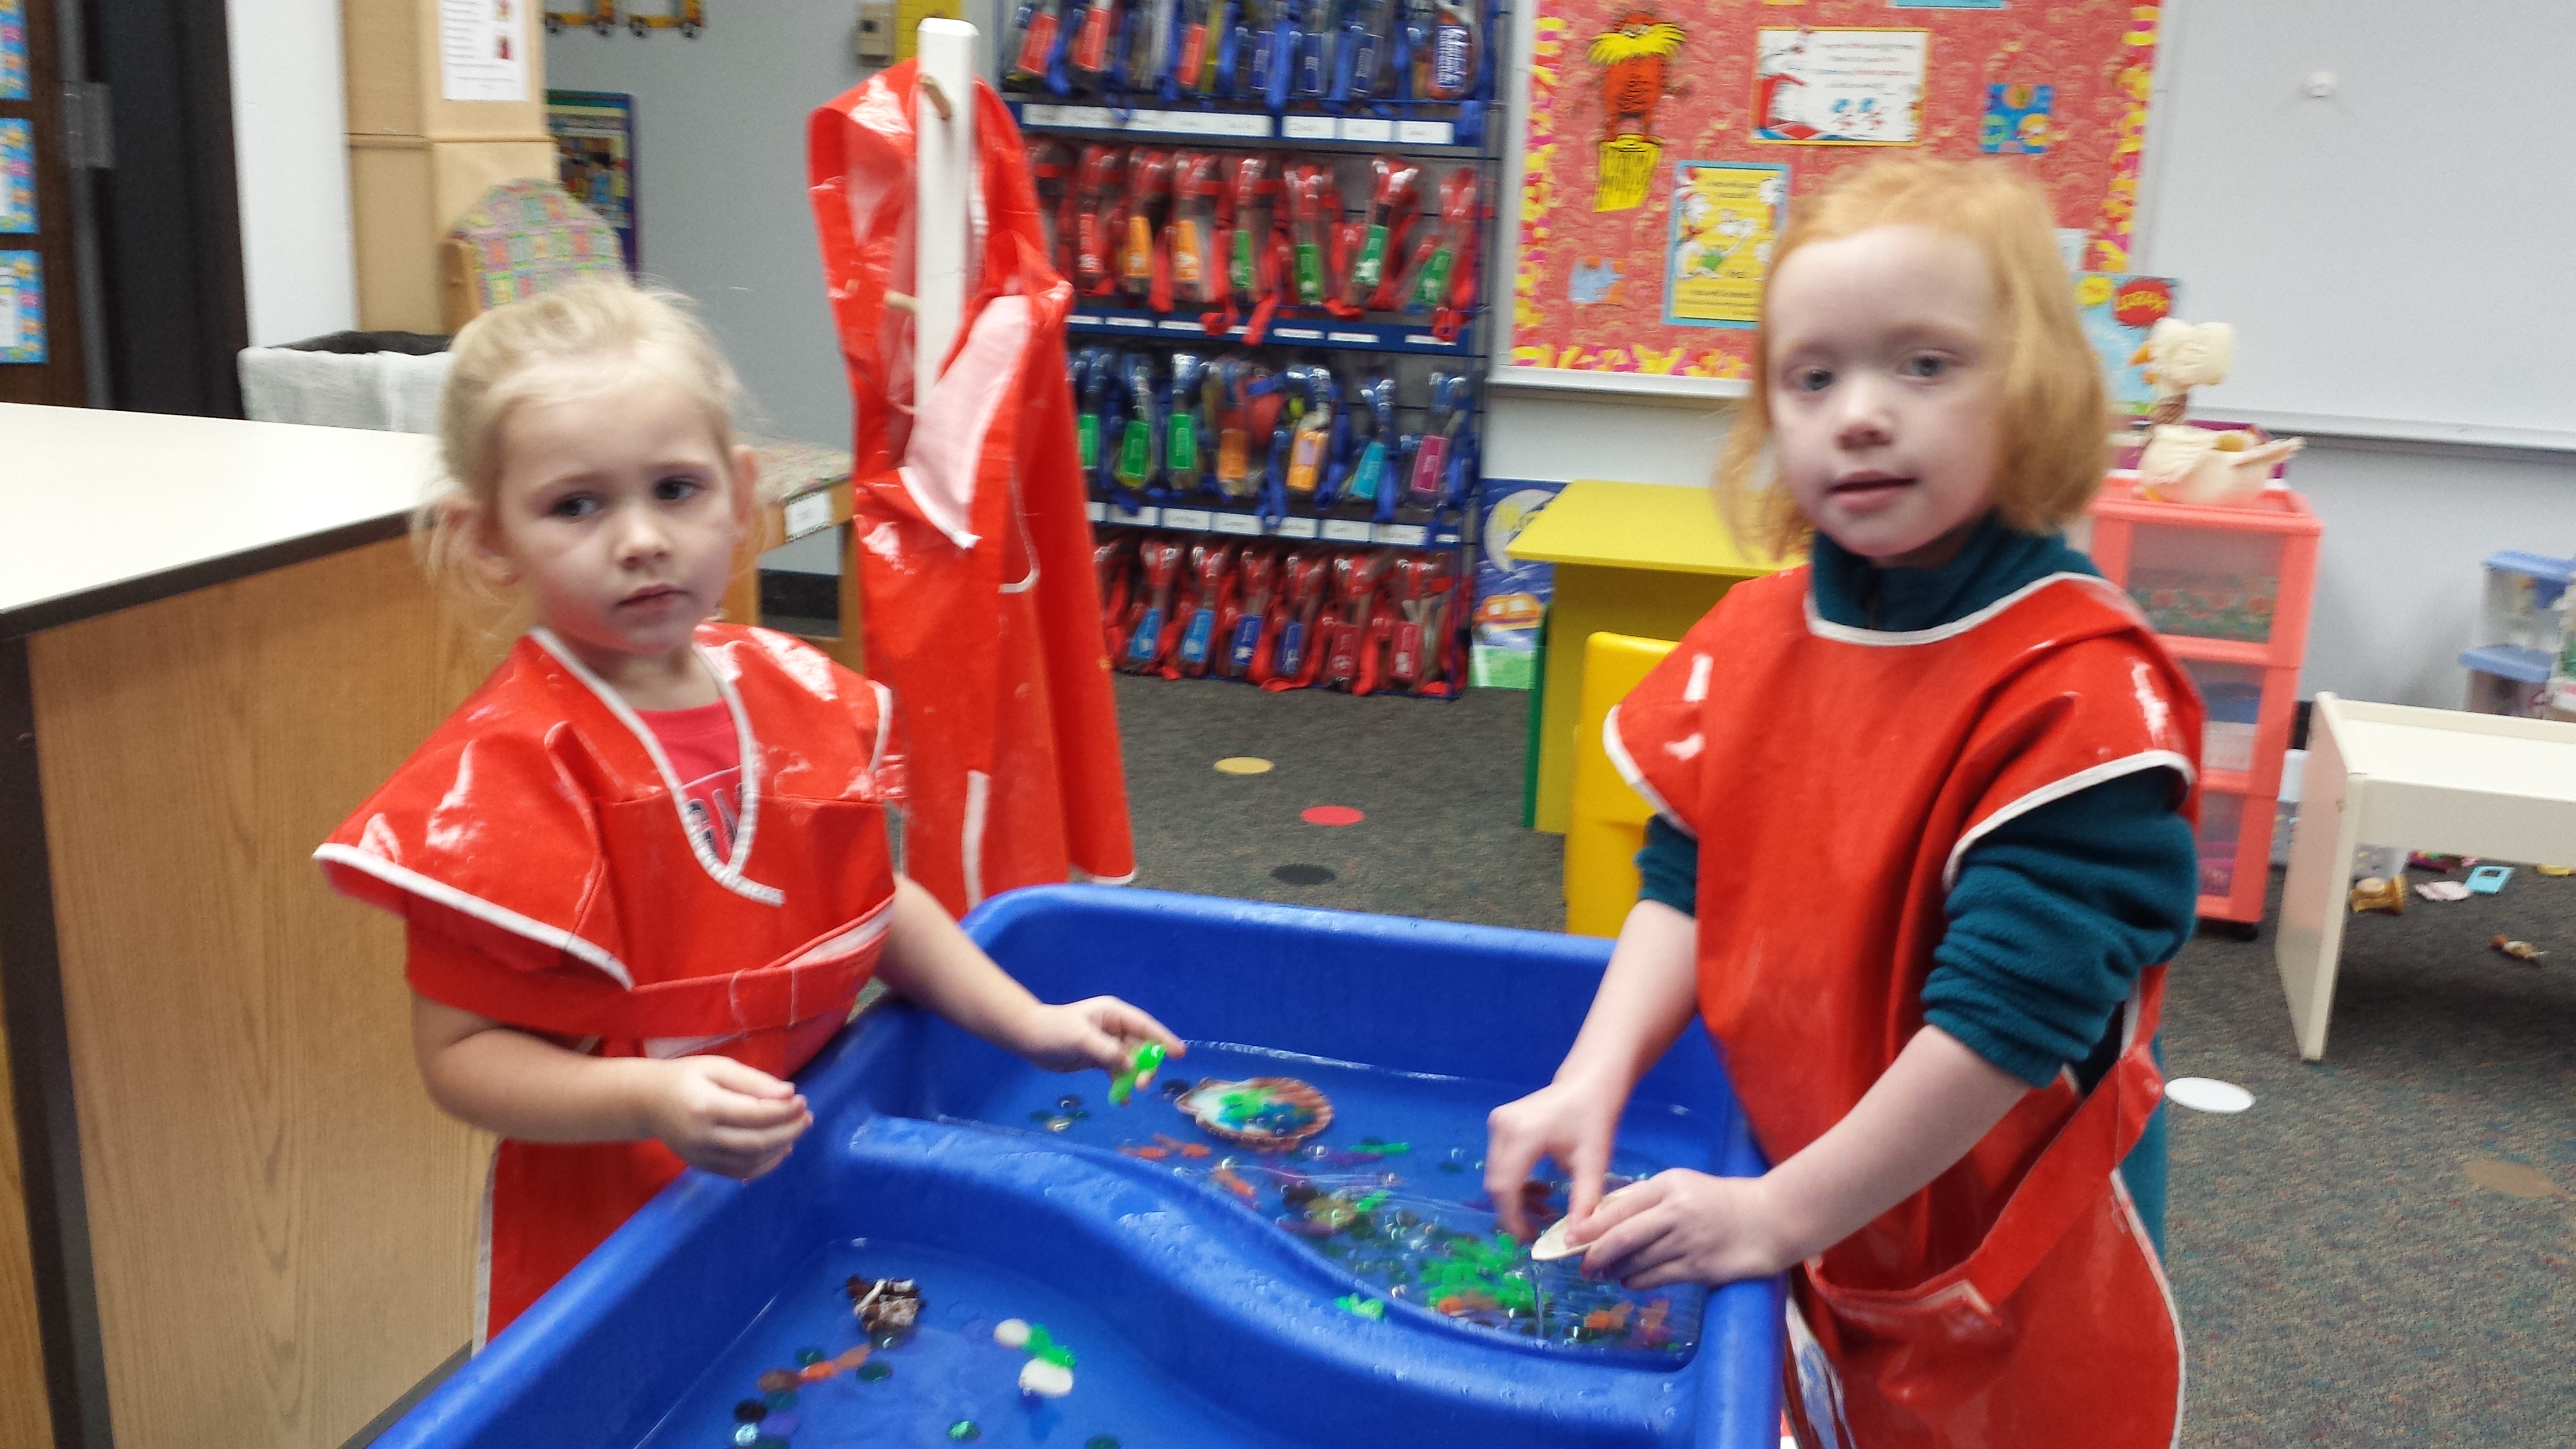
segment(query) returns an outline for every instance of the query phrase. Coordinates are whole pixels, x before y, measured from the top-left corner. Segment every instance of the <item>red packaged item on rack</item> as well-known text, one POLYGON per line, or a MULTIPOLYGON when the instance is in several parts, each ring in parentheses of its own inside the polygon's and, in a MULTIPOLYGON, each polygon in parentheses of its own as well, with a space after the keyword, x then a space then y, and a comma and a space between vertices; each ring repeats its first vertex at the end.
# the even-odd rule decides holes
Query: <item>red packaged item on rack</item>
POLYGON ((1151 537, 1138 546, 1138 577, 1142 608, 1116 664, 1122 671, 1140 673, 1152 671, 1162 661, 1178 624, 1175 607, 1184 558, 1183 545, 1163 537, 1151 537))
POLYGON ((1409 556, 1397 561, 1396 599, 1402 619, 1396 624, 1389 666, 1391 678, 1415 693, 1445 697, 1455 692, 1449 651, 1456 631, 1454 607, 1457 598, 1455 556, 1444 552, 1409 556))
POLYGON ((1252 677, 1265 689, 1274 692, 1306 687, 1313 682, 1324 655, 1318 631, 1322 628, 1332 560, 1329 550, 1290 550, 1279 565, 1279 588, 1271 614, 1267 655, 1257 657, 1252 677))
POLYGON ((1115 0, 1091 0, 1070 48, 1070 62, 1073 69, 1096 82, 1110 70, 1109 51, 1118 29, 1121 7, 1115 0))
POLYGON ((1219 248, 1225 273, 1220 283, 1224 309, 1203 314, 1202 323, 1211 334, 1223 335, 1247 312, 1245 343, 1258 346, 1279 300, 1285 273, 1285 246, 1277 202, 1281 181, 1275 158, 1264 153, 1226 157, 1220 162, 1221 188, 1218 199, 1219 248))
POLYGON ((1209 152, 1183 151, 1174 156, 1172 184, 1173 205, 1165 242, 1171 296, 1157 304, 1157 310, 1170 310, 1174 302, 1201 307, 1221 301, 1223 293, 1216 231, 1220 201, 1226 189, 1220 170, 1221 157, 1209 152))
POLYGON ((1222 630, 1225 638, 1215 669, 1223 678, 1245 679, 1266 651, 1270 635, 1270 613, 1280 566, 1278 551, 1262 544, 1245 545, 1237 568, 1238 606, 1232 623, 1222 630))
POLYGON ((1174 158, 1171 151, 1140 148, 1131 154, 1127 166, 1121 236, 1116 259, 1119 287, 1129 301, 1169 310, 1168 283, 1163 280, 1163 254, 1158 242, 1159 222, 1171 196, 1174 158))
POLYGON ((1237 546, 1229 542, 1198 542, 1189 546, 1188 576, 1191 585, 1184 603, 1180 632, 1161 669, 1166 678, 1203 677, 1226 650, 1237 610, 1235 577, 1237 546))
POLYGON ((1287 299, 1301 305, 1319 306, 1339 296, 1335 230, 1342 221, 1343 207, 1331 166, 1303 161, 1287 167, 1284 184, 1291 231, 1292 265, 1287 299))
POLYGON ((1368 208, 1359 230, 1340 295, 1347 308, 1355 312, 1368 307, 1383 288, 1391 271, 1389 259, 1400 255, 1403 235, 1419 205, 1420 165, 1395 156, 1379 156, 1371 162, 1372 182, 1368 208))
POLYGON ((1128 158, 1125 148, 1093 144, 1083 148, 1075 186, 1074 282, 1080 294, 1107 295, 1117 288, 1116 249, 1118 243, 1121 190, 1128 158))
POLYGON ((1372 304, 1380 309, 1432 313, 1434 334, 1445 340, 1454 340, 1477 295, 1478 238, 1481 230, 1482 200, 1479 178, 1471 167, 1459 167, 1441 183, 1437 220, 1415 228, 1407 262, 1391 289, 1381 289, 1372 304))
POLYGON ((1106 658, 1114 660, 1120 657, 1141 605, 1133 598, 1137 535, 1122 530, 1095 544, 1093 552, 1095 575, 1103 605, 1102 617, 1106 658))
POLYGON ((1030 147, 1030 167, 1040 204, 1039 216, 1051 265, 1060 275, 1071 277, 1074 271, 1072 246, 1073 182, 1078 153, 1066 142, 1046 139, 1030 147))
POLYGON ((1381 588, 1391 566, 1391 554, 1377 550, 1356 550, 1338 555, 1333 561, 1332 582, 1335 616, 1327 626, 1328 636, 1323 646, 1326 682, 1356 695, 1370 694, 1385 680, 1381 657, 1392 638, 1392 619, 1379 607, 1381 588))

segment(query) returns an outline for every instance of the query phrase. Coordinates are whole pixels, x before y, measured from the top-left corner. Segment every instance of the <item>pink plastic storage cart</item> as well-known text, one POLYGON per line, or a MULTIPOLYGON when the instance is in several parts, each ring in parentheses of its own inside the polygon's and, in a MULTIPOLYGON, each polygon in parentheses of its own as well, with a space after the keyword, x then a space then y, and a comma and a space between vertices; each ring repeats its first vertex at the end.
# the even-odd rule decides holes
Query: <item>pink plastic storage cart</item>
POLYGON ((2307 638, 2321 524, 2297 493, 2276 486, 2243 506, 2194 506, 2139 498, 2134 473, 2114 472, 2093 507, 2090 554, 2105 576, 2127 589, 2170 650, 2193 675, 2209 706, 2202 750, 2199 914, 2203 920, 2232 923, 2249 937, 2262 916, 2276 806, 2307 638))

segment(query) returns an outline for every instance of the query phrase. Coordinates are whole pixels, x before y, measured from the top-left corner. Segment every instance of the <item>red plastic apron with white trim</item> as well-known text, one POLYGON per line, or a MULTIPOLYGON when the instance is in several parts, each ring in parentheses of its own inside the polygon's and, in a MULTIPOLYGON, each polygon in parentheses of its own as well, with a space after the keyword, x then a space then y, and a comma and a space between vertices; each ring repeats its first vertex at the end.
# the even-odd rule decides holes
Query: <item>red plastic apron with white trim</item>
MULTIPOLYGON (((843 1024, 877 960, 894 898, 886 811, 900 796, 903 761, 888 748, 887 692, 781 634, 706 624, 697 639, 738 725, 744 796, 731 859, 718 860, 686 823, 681 790, 650 731, 623 702, 541 632, 522 640, 499 669, 315 854, 336 889, 407 918, 409 984, 422 995, 602 1056, 723 1054, 782 1077, 802 1067, 843 1024)), ((477 1343, 506 1325, 682 1169, 659 1141, 544 1145, 504 1140, 496 1156, 487 1207, 487 1281, 477 1343)))
MULTIPOLYGON (((1923 1025, 1922 997, 1961 854, 1995 825, 2094 783, 2140 770, 2172 771, 2195 815, 2200 698, 2122 595, 2089 576, 2055 575, 1950 626, 1904 634, 1847 629, 1814 617, 1805 568, 1737 586, 1610 716, 1604 741, 1632 784, 1700 841, 1697 907, 1699 1003, 1764 1152, 1775 1162, 1796 1154, 1847 1114, 1923 1025)), ((2078 1094, 2070 1074, 2028 1095, 1958 1163, 1924 1189, 1791 1273, 1790 1413, 1803 1444, 1892 1449, 2146 1449, 2175 1442, 2184 1380, 2180 1334, 2160 1266, 2116 1173, 2162 1091, 2150 1051, 2164 987, 2162 966, 2144 972, 2126 1014, 2127 1049, 2090 1094, 2078 1094)))
POLYGON ((885 298, 912 289, 916 67, 905 61, 814 112, 808 135, 809 176, 827 282, 854 403, 854 525, 868 671, 894 687, 912 757, 903 869, 958 915, 1002 889, 1081 877, 1128 880, 1135 866, 1062 336, 1072 289, 1052 271, 1021 139, 998 95, 979 82, 974 97, 980 195, 963 326, 931 399, 915 411, 912 318, 885 298))

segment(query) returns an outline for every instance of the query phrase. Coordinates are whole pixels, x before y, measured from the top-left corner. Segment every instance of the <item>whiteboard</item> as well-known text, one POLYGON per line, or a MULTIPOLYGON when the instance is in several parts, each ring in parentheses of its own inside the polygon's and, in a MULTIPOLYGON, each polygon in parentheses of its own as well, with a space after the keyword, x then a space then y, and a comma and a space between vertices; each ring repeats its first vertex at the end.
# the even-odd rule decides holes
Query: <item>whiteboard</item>
POLYGON ((2576 450, 2576 130, 2565 117, 2576 92, 2576 4, 2566 0, 2167 0, 2133 269, 2179 279, 2178 316, 2236 325, 2235 365, 2226 384, 2194 393, 2193 413, 2309 432, 2576 450))

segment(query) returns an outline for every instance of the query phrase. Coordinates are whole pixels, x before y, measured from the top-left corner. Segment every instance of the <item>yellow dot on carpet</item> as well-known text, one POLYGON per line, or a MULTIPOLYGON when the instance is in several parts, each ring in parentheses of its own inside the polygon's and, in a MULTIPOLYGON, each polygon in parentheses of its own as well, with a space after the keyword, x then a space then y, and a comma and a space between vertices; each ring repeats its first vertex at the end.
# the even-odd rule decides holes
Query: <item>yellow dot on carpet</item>
POLYGON ((1213 767, 1220 772, 1242 776, 1257 775, 1270 772, 1274 767, 1273 762, 1257 757, 1238 756, 1222 758, 1216 761, 1213 767))

